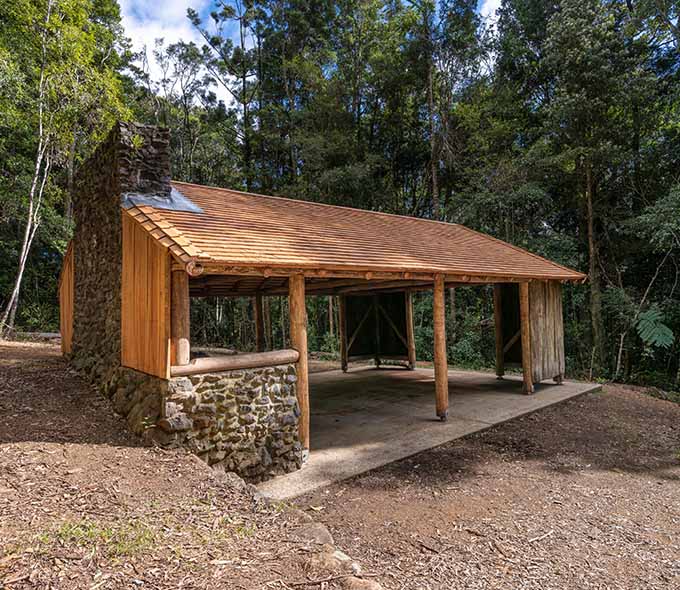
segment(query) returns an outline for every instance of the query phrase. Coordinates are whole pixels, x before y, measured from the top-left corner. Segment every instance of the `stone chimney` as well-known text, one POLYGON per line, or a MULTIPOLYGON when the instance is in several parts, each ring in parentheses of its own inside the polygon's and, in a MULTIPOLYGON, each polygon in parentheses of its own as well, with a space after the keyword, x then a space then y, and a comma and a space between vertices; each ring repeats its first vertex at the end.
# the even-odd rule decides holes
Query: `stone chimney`
POLYGON ((73 198, 75 226, 72 242, 74 254, 74 315, 72 356, 74 365, 88 374, 92 380, 105 386, 120 364, 120 327, 122 244, 122 206, 131 206, 141 199, 146 203, 161 207, 172 206, 173 192, 170 183, 170 135, 168 129, 134 123, 118 123, 90 158, 80 166, 76 179, 73 198))
POLYGON ((135 123, 119 123, 112 133, 110 138, 117 147, 117 162, 121 195, 128 193, 143 195, 150 195, 158 197, 169 197, 171 193, 170 146, 170 134, 169 129, 135 123))

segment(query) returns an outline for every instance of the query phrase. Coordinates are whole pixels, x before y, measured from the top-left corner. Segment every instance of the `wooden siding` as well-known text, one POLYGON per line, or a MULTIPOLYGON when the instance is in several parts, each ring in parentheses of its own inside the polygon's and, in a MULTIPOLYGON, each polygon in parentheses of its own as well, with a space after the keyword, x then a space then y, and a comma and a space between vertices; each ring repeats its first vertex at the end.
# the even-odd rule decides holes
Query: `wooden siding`
POLYGON ((74 298, 74 256, 72 243, 69 243, 63 261, 59 282, 60 329, 61 337, 61 349, 63 354, 69 354, 72 350, 73 326, 74 298))
POLYGON ((534 281, 529 284, 529 298, 531 333, 532 378, 535 384, 545 379, 563 376, 565 371, 564 336, 562 302, 562 290, 559 282, 540 282, 534 281))
POLYGON ((127 212, 123 211, 122 229, 123 235, 121 326, 121 365, 163 378, 168 378, 170 370, 170 255, 167 247, 162 246, 134 219, 127 212))
POLYGON ((403 292, 394 293, 377 293, 369 295, 345 295, 345 327, 347 334, 347 355, 350 360, 368 358, 381 359, 408 359, 407 318, 405 304, 405 297, 403 292))

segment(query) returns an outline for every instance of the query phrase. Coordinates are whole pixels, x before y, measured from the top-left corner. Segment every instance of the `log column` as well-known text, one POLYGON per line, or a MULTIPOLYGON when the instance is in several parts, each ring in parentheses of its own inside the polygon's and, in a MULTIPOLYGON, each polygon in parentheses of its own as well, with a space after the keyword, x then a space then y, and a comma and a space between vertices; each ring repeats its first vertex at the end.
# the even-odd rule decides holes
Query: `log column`
POLYGON ((373 294, 373 306, 375 326, 375 355, 374 360, 376 368, 380 368, 380 348, 381 350, 380 332, 381 320, 379 308, 379 299, 377 294, 373 294))
POLYGON ((262 352, 265 350, 265 340, 264 321, 263 298, 261 293, 257 293, 253 300, 254 308, 254 312, 256 344, 256 352, 262 352))
POLYGON ((416 353, 414 331, 413 315, 412 296, 411 292, 408 289, 405 293, 406 330, 408 355, 408 367, 410 370, 414 370, 416 366, 416 353))
POLYGON ((189 284, 189 275, 183 270, 177 270, 172 272, 171 285, 171 365, 176 366, 188 365, 190 361, 190 307, 189 284))
POLYGON ((346 311, 346 296, 340 294, 338 304, 338 328, 341 364, 341 368, 343 372, 347 372, 348 368, 348 349, 347 334, 346 311))
POLYGON ((504 338, 502 328, 502 284, 494 284, 493 288, 494 306, 495 338, 496 357, 495 355, 496 374, 498 379, 502 379, 504 375, 504 338))
POLYGON ((444 281, 443 275, 437 275, 434 284, 433 310, 434 330, 434 364, 436 399, 436 414, 443 421, 447 420, 448 412, 448 373, 446 344, 445 321, 445 304, 444 281))
POLYGON ((309 392, 308 369, 307 318, 305 300, 305 280, 303 274, 297 274, 289 276, 289 304, 291 345, 299 354, 299 359, 297 363, 297 397, 300 410, 299 427, 299 435, 301 444, 303 448, 303 460, 306 460, 309 450, 309 440, 310 436, 309 425, 309 392))
POLYGON ((532 377, 531 341, 530 318, 529 295, 529 282, 521 282, 519 286, 520 322, 522 357, 523 383, 523 390, 526 394, 530 394, 534 393, 534 387, 532 377))

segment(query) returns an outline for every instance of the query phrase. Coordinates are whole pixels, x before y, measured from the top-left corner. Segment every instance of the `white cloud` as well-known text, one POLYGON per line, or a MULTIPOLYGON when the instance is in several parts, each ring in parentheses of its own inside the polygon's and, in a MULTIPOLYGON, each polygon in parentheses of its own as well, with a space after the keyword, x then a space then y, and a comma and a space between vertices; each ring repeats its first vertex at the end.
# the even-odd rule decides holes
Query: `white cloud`
POLYGON ((480 15, 488 22, 490 26, 495 27, 497 19, 496 11, 500 8, 501 0, 482 0, 478 10, 480 15))
MULTIPOLYGON (((211 0, 120 0, 122 20, 126 36, 130 38, 134 51, 139 51, 146 47, 149 63, 149 71, 153 80, 158 80, 161 76, 161 71, 153 56, 153 50, 156 39, 163 38, 166 45, 180 41, 193 42, 200 47, 203 43, 203 39, 200 34, 187 18, 187 8, 191 7, 200 14, 204 14, 212 4, 211 0)), ((217 87, 213 89, 219 98, 228 101, 228 93, 222 88, 217 87)))

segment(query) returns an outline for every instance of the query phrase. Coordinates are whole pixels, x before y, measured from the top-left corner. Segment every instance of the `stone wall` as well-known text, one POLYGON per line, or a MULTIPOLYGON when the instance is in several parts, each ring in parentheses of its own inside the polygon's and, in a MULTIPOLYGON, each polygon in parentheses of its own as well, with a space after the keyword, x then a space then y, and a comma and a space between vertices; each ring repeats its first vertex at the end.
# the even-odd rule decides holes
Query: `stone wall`
POLYGON ((121 218, 121 195, 127 192, 149 193, 165 195, 170 193, 169 130, 132 123, 120 123, 113 129, 108 138, 80 168, 76 178, 76 187, 73 197, 76 226, 73 238, 74 258, 74 310, 72 359, 75 366, 86 373, 94 382, 106 383, 120 365, 120 324, 122 245, 121 218))
POLYGON ((117 369, 107 384, 106 391, 116 411, 125 416, 131 430, 166 447, 183 446, 196 454, 212 466, 236 473, 247 480, 255 482, 300 468, 302 463, 302 452, 298 436, 299 407, 296 396, 296 381, 295 366, 291 365, 203 374, 186 377, 173 378, 167 381, 123 367, 117 369))
POLYGON ((164 446, 184 446, 212 465, 234 472, 251 481, 258 481, 300 468, 302 452, 299 442, 295 366, 291 365, 199 375, 165 380, 121 366, 121 306, 122 228, 121 198, 130 193, 164 199, 171 194, 170 177, 169 132, 165 129, 135 124, 119 124, 91 158, 82 166, 77 178, 73 204, 76 227, 73 240, 74 256, 74 312, 72 362, 106 393, 116 411, 125 417, 132 432, 151 439, 164 446))

